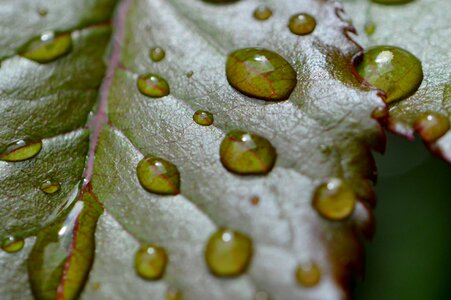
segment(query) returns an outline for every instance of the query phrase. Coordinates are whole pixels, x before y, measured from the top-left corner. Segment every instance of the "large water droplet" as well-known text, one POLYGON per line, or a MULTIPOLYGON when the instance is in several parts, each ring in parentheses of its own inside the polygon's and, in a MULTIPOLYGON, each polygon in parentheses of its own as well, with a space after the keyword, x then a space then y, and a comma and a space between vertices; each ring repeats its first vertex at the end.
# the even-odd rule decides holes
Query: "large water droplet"
POLYGON ((321 272, 318 266, 314 263, 302 263, 304 264, 299 264, 297 268, 296 269, 295 276, 298 283, 300 285, 304 287, 312 287, 316 285, 317 285, 320 280, 321 276, 321 272))
POLYGON ((147 156, 138 163, 137 170, 137 175, 140 182, 143 187, 150 192, 163 195, 177 195, 180 191, 180 175, 176 166, 164 159, 152 156, 147 156))
POLYGON ((366 51, 360 61, 356 60, 357 65, 356 68, 361 77, 375 87, 385 92, 386 96, 386 102, 388 103, 404 99, 415 93, 419 87, 423 79, 423 75, 421 62, 413 55, 409 52, 401 48, 390 46, 377 46, 366 51))
POLYGON ((60 183, 55 181, 46 180, 41 184, 40 188, 44 193, 48 194, 52 194, 58 192, 60 189, 60 183))
POLYGON ((163 48, 159 47, 154 47, 156 48, 151 48, 150 51, 149 55, 152 61, 157 62, 158 62, 164 59, 165 55, 165 52, 163 48))
POLYGON ((13 237, 9 237, 7 240, 3 241, 1 248, 6 252, 11 253, 15 253, 23 249, 24 245, 24 240, 22 239, 16 239, 13 237))
POLYGON ((215 275, 221 277, 234 277, 243 274, 251 261, 253 249, 251 239, 245 235, 241 233, 227 229, 219 229, 209 238, 205 252, 205 258, 210 271, 215 275))
POLYGON ((444 135, 450 128, 450 122, 448 118, 441 114, 436 112, 426 112, 419 117, 415 122, 414 127, 417 132, 422 138, 425 141, 430 143, 435 141, 444 135))
POLYGON ((260 5, 262 6, 259 6, 255 9, 253 14, 254 18, 260 21, 264 21, 269 19, 272 15, 272 10, 268 7, 264 5, 260 5))
POLYGON ((43 34, 39 37, 33 39, 28 43, 24 47, 21 51, 20 55, 31 60, 41 63, 48 63, 53 61, 65 55, 71 51, 72 47, 72 39, 70 33, 65 33, 57 35, 53 32, 49 32, 43 34))
POLYGON ((391 5, 395 5, 404 4, 414 1, 412 0, 371 0, 372 2, 382 4, 391 5))
POLYGON ((220 154, 221 162, 225 168, 231 172, 242 175, 247 175, 266 174, 270 172, 274 165, 277 157, 276 150, 267 139, 258 135, 244 131, 236 130, 229 132, 220 145, 220 154))
POLYGON ((163 97, 169 95, 170 90, 168 84, 166 80, 160 76, 156 74, 149 73, 144 75, 139 76, 137 84, 140 92, 145 95, 154 98, 158 98, 163 97))
POLYGON ((6 149, 0 154, 0 160, 5 161, 13 162, 26 160, 34 157, 41 151, 42 147, 42 141, 33 141, 26 139, 18 140, 8 145, 6 149))
POLYGON ((214 120, 213 114, 212 114, 209 112, 201 110, 199 110, 195 112, 193 116, 193 120, 198 124, 202 126, 209 126, 213 124, 214 120))
POLYGON ((350 187, 341 179, 334 178, 321 185, 315 190, 312 202, 313 206, 321 216, 327 219, 337 221, 342 220, 350 216, 353 212, 356 201, 356 197, 350 187))
POLYGON ((300 14, 293 15, 290 19, 288 25, 289 28, 292 33, 298 35, 307 35, 314 31, 314 30, 316 26, 316 21, 314 17, 308 14, 304 13, 298 13, 300 14))
POLYGON ((156 245, 152 244, 148 244, 141 247, 137 252, 135 256, 135 269, 138 275, 145 279, 150 280, 158 280, 164 275, 168 259, 165 249, 156 245))
POLYGON ((231 86, 245 95, 263 100, 272 101, 279 101, 288 99, 295 87, 297 82, 296 73, 290 64, 282 57, 278 54, 269 50, 258 48, 246 48, 235 51, 228 56, 226 67, 226 71, 227 79, 231 86))

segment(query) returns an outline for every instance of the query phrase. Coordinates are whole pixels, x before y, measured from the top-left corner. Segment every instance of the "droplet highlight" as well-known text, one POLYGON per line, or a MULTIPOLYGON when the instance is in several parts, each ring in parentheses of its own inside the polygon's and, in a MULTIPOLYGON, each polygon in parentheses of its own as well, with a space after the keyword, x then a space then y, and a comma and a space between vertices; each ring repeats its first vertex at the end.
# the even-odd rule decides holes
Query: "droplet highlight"
POLYGON ((44 193, 49 194, 53 194, 59 191, 60 189, 60 183, 55 181, 46 180, 41 184, 40 188, 44 193))
POLYGON ((165 249, 159 246, 152 244, 142 246, 136 253, 135 258, 135 269, 138 275, 144 279, 149 280, 157 280, 163 277, 168 262, 168 258, 165 249))
POLYGON ((238 276, 244 273, 250 263, 252 256, 253 248, 251 239, 245 235, 241 233, 227 229, 220 229, 210 237, 207 244, 205 252, 205 257, 207 265, 212 274, 219 277, 233 277, 238 276))
POLYGON ((30 159, 34 157, 41 151, 42 147, 42 141, 34 141, 26 139, 22 139, 14 142, 8 145, 4 151, 0 155, 0 160, 2 161, 15 162, 22 161, 30 159))
POLYGON ((165 79, 160 76, 156 74, 149 73, 149 74, 142 75, 138 77, 138 81, 137 83, 139 91, 144 95, 153 98, 160 98, 169 95, 170 91, 169 85, 165 79))
POLYGON ((429 143, 434 142, 447 133, 450 128, 450 123, 449 119, 445 116, 439 113, 435 112, 426 112, 419 117, 414 124, 414 127, 416 131, 421 137, 424 141, 429 143))
POLYGON ((67 54, 71 51, 72 47, 72 39, 70 33, 56 34, 52 32, 48 32, 43 34, 39 37, 33 39, 28 43, 24 47, 22 51, 20 51, 20 55, 26 58, 37 62, 42 64, 51 62, 67 54))
POLYGON ((296 269, 295 275, 297 283, 302 286, 308 288, 316 286, 319 282, 321 278, 321 272, 318 266, 314 263, 302 263, 304 264, 299 264, 296 269))
POLYGON ((304 36, 302 35, 307 35, 313 32, 316 26, 316 21, 314 17, 308 14, 304 13, 298 13, 300 14, 293 15, 289 20, 288 26, 291 32, 294 34, 304 36))
POLYGON ((385 102, 390 103, 404 99, 414 94, 421 84, 423 77, 422 64, 414 55, 407 51, 398 47, 388 46, 377 46, 366 51, 361 59, 356 60, 356 67, 359 74, 363 79, 375 87, 385 92, 386 96, 385 102))
POLYGON ((137 170, 137 174, 140 184, 148 191, 156 194, 165 195, 175 195, 180 193, 180 175, 176 166, 167 160, 153 156, 147 156, 138 163, 137 170))
POLYGON ((276 150, 267 139, 256 134, 244 131, 235 130, 228 133, 220 145, 220 157, 222 165, 228 170, 233 173, 241 175, 257 175, 266 174, 270 172, 274 166, 277 157, 276 150))
POLYGON ((214 120, 213 114, 209 112, 201 110, 199 110, 195 112, 193 116, 193 120, 199 125, 204 126, 209 126, 213 124, 214 120))
POLYGON ((23 249, 24 245, 25 244, 23 239, 16 239, 12 237, 11 237, 2 243, 2 250, 9 253, 14 253, 18 252, 23 249))
POLYGON ((260 6, 259 6, 255 9, 253 14, 254 18, 260 21, 264 21, 269 19, 272 15, 273 12, 272 11, 269 7, 262 5, 260 6))
POLYGON ((289 98, 297 83, 297 74, 291 65, 280 55, 272 51, 260 48, 246 48, 235 51, 229 55, 226 64, 226 73, 227 79, 231 86, 246 96, 268 101, 281 101, 289 98))
POLYGON ((151 48, 150 51, 149 55, 152 61, 157 62, 159 62, 164 59, 166 54, 164 49, 160 47, 153 47, 155 48, 151 48))

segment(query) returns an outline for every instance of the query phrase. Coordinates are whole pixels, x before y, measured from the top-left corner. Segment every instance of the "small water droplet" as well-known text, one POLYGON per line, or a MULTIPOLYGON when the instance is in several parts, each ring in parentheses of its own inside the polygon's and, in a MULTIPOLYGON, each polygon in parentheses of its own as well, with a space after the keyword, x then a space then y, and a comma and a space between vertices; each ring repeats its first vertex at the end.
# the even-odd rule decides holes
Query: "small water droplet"
POLYGON ((39 63, 48 63, 53 61, 67 54, 71 51, 72 47, 72 39, 70 33, 63 33, 58 35, 52 32, 42 34, 40 37, 33 38, 29 43, 27 43, 21 51, 20 55, 31 60, 35 61, 39 63))
POLYGON ((322 217, 331 220, 340 221, 350 216, 353 212, 356 201, 356 197, 350 187, 342 180, 337 178, 334 178, 316 188, 313 198, 312 203, 313 206, 322 217))
POLYGON ((241 175, 249 175, 266 174, 271 171, 275 163, 277 155, 275 149, 267 139, 258 135, 244 131, 236 130, 229 132, 220 145, 220 154, 221 162, 226 169, 233 173, 241 175))
POLYGON ((165 300, 181 300, 182 298, 182 293, 177 289, 171 287, 170 286, 166 292, 165 300))
POLYGON ((192 71, 190 71, 186 73, 186 77, 188 78, 192 78, 194 74, 194 72, 192 71))
POLYGON ((441 114, 436 112, 426 112, 421 115, 415 122, 414 127, 417 133, 421 136, 424 141, 429 143, 434 142, 444 135, 450 128, 450 122, 448 118, 441 114))
POLYGON ((300 14, 293 15, 290 19, 288 25, 289 28, 292 33, 298 35, 307 35, 314 31, 314 30, 316 26, 316 21, 314 17, 308 14, 304 13, 298 13, 300 14))
POLYGON ((380 4, 393 5, 405 4, 411 2, 415 0, 371 0, 372 2, 380 4))
POLYGON ((212 114, 209 112, 201 110, 199 110, 195 112, 193 116, 193 120, 198 124, 202 126, 209 126, 213 124, 214 120, 213 114, 212 114))
POLYGON ((6 252, 11 253, 15 253, 23 249, 24 245, 24 240, 22 239, 15 239, 14 237, 10 237, 3 241, 2 246, 1 248, 6 252))
POLYGON ((43 17, 47 16, 48 12, 49 11, 45 8, 39 8, 38 10, 38 14, 42 17, 43 17))
POLYGON ((295 276, 298 283, 300 285, 304 287, 312 287, 316 285, 317 285, 320 280, 321 276, 321 272, 318 266, 314 263, 302 263, 304 264, 299 264, 296 269, 295 276))
POLYGON ((251 239, 245 235, 241 233, 227 229, 220 229, 213 234, 212 234, 208 241, 205 252, 205 257, 207 265, 214 276, 223 277, 234 277, 243 274, 246 270, 251 260, 252 256, 253 248, 251 239))
POLYGON ((377 46, 366 51, 361 59, 356 61, 357 65, 356 67, 359 74, 362 78, 375 87, 385 92, 386 96, 385 102, 389 103, 407 98, 415 93, 419 87, 423 79, 422 64, 413 54, 401 48, 390 46, 377 46))
POLYGON ((260 6, 259 6, 255 9, 253 14, 254 18, 260 21, 264 21, 269 19, 272 15, 272 11, 269 7, 262 5, 260 6))
POLYGON ((373 22, 367 22, 364 27, 364 30, 367 35, 370 36, 374 34, 376 29, 376 24, 373 22))
POLYGON ((41 184, 40 188, 44 193, 48 194, 52 194, 58 192, 60 189, 60 183, 55 181, 46 180, 41 184))
POLYGON ((297 82, 296 73, 290 64, 282 57, 278 54, 269 50, 258 48, 246 48, 235 51, 228 56, 226 67, 226 73, 227 79, 231 86, 245 95, 259 99, 269 101, 279 101, 288 99, 295 87, 297 82))
POLYGON ((157 280, 163 277, 168 262, 168 258, 165 249, 159 246, 152 244, 144 245, 137 251, 135 257, 135 269, 138 275, 145 279, 150 280, 157 280))
POLYGON ((372 116, 372 118, 379 120, 388 117, 388 110, 386 106, 379 106, 374 109, 371 116, 372 116))
POLYGON ((149 156, 144 158, 138 163, 137 170, 137 175, 140 182, 143 187, 150 192, 163 195, 177 195, 180 191, 180 175, 177 167, 170 162, 161 158, 149 156))
POLYGON ((157 62, 158 62, 164 59, 165 55, 165 51, 163 48, 159 47, 155 47, 150 49, 150 53, 149 55, 152 61, 157 62))
POLYGON ((22 139, 14 142, 8 145, 4 151, 0 155, 0 160, 4 161, 13 162, 21 161, 29 159, 35 156, 41 151, 42 147, 42 141, 33 141, 26 139, 22 139))
POLYGON ((158 98, 163 97, 169 95, 170 90, 168 84, 166 80, 160 76, 156 74, 149 73, 144 75, 139 76, 137 84, 140 92, 145 95, 154 98, 158 98))

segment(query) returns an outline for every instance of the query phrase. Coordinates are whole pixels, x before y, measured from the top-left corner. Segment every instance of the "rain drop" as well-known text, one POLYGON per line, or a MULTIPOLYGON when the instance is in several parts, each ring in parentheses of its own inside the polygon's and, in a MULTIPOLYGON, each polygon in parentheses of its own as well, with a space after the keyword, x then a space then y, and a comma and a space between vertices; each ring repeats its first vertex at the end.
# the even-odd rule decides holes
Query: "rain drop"
POLYGON ((159 47, 154 47, 156 48, 151 48, 150 51, 149 55, 152 61, 157 62, 158 62, 164 59, 165 55, 165 52, 163 48, 159 47))
POLYGON ((163 195, 177 195, 180 191, 180 175, 176 166, 164 159, 152 156, 144 157, 138 164, 137 169, 137 175, 140 182, 143 187, 150 192, 163 195))
POLYGON ((314 31, 314 30, 316 26, 316 21, 314 17, 308 14, 304 13, 300 13, 292 16, 289 21, 288 26, 290 30, 293 34, 300 35, 307 35, 314 31))
POLYGON ((201 110, 199 110, 195 112, 193 116, 193 120, 199 125, 204 126, 209 126, 213 124, 214 120, 213 114, 212 114, 209 112, 201 110))
POLYGON ((14 142, 8 145, 4 151, 0 155, 0 160, 4 161, 13 162, 22 161, 27 160, 34 157, 41 151, 42 147, 42 141, 33 141, 26 139, 22 139, 14 142))
POLYGON ((168 84, 166 80, 160 76, 156 74, 149 73, 149 74, 142 75, 138 77, 138 81, 137 83, 139 91, 144 95, 148 96, 152 98, 158 98, 163 97, 169 95, 170 90, 168 84))
POLYGON ((417 133, 421 136, 424 141, 429 143, 434 142, 447 133, 450 128, 450 122, 448 118, 441 114, 436 112, 426 112, 421 115, 415 122, 414 127, 417 133))
POLYGON ((272 15, 272 11, 269 7, 262 5, 260 6, 259 6, 255 9, 253 14, 254 18, 260 21, 264 21, 269 19, 272 15))
POLYGON ((59 191, 60 189, 60 183, 58 182, 47 180, 41 184, 40 188, 44 193, 49 194, 53 194, 59 191))
POLYGON ((300 285, 308 288, 317 285, 320 280, 321 276, 321 272, 318 266, 314 263, 305 263, 303 264, 299 264, 296 269, 295 276, 298 283, 300 285))
POLYGON ((152 244, 144 245, 136 252, 135 259, 135 269, 138 275, 143 278, 147 280, 157 280, 163 277, 168 262, 168 258, 165 249, 159 246, 152 244))
POLYGON ((24 240, 22 239, 16 239, 12 237, 9 237, 7 240, 2 243, 2 250, 9 253, 15 253, 23 249, 24 245, 24 240))
POLYGON ((31 60, 35 61, 39 63, 48 63, 53 61, 67 54, 71 51, 72 47, 72 39, 70 33, 56 34, 52 32, 42 34, 40 37, 33 38, 29 43, 28 42, 20 52, 20 55, 31 60))

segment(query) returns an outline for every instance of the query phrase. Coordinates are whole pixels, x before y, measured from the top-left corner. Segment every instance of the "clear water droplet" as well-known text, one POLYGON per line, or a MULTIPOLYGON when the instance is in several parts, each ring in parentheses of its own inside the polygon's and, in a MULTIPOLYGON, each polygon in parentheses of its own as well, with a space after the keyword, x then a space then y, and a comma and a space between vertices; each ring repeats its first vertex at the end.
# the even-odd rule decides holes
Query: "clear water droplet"
POLYGON ((221 162, 226 169, 233 173, 241 175, 249 175, 266 174, 271 171, 275 163, 277 156, 275 148, 272 145, 266 138, 260 136, 246 131, 235 130, 228 133, 220 145, 220 154, 221 162))
POLYGON ((417 133, 421 136, 424 141, 429 143, 434 142, 447 133, 450 128, 450 123, 449 119, 445 116, 439 113, 435 112, 425 112, 415 121, 414 126, 417 133))
POLYGON ((316 26, 316 21, 314 17, 308 14, 304 13, 298 13, 300 14, 293 15, 290 19, 288 25, 289 28, 292 33, 298 35, 307 35, 314 31, 314 30, 316 26))
POLYGON ((40 188, 44 193, 49 194, 53 194, 59 191, 60 189, 60 183, 55 181, 46 180, 41 184, 40 188))
POLYGON ((14 237, 10 237, 3 241, 2 244, 2 250, 9 253, 15 253, 23 249, 24 245, 25 244, 23 239, 15 239, 14 237))
POLYGON ((152 61, 157 62, 158 62, 164 59, 166 54, 164 49, 160 47, 153 47, 155 48, 151 48, 150 51, 149 55, 152 61))
POLYGON ((246 270, 251 260, 252 256, 253 248, 251 239, 245 235, 241 233, 227 229, 220 229, 213 234, 212 234, 208 241, 205 252, 205 257, 207 265, 212 274, 219 277, 234 277, 243 274, 246 270))
POLYGON ((22 161, 30 159, 34 157, 41 151, 42 147, 42 141, 34 141, 27 139, 22 139, 14 142, 8 145, 4 151, 0 155, 0 160, 4 161, 13 162, 22 161))
POLYGON ((255 98, 268 101, 279 101, 288 99, 297 84, 297 74, 290 64, 282 57, 278 54, 269 50, 258 48, 246 48, 235 51, 228 56, 226 67, 226 73, 227 79, 231 86, 245 95, 255 98))
POLYGON ((161 158, 149 156, 144 158, 138 163, 137 170, 137 175, 140 182, 143 187, 150 192, 163 195, 177 195, 180 191, 180 175, 177 167, 170 162, 161 158))
POLYGON ((300 285, 307 288, 312 287, 318 284, 320 280, 321 276, 321 272, 318 266, 314 263, 302 263, 297 266, 295 274, 296 279, 299 285, 300 285))
POLYGON ((255 9, 253 14, 254 18, 260 21, 264 21, 269 19, 272 15, 272 10, 268 7, 264 5, 260 5, 262 6, 259 6, 255 9))
POLYGON ((170 94, 170 89, 168 84, 166 80, 160 76, 156 74, 149 73, 144 75, 139 76, 137 84, 140 92, 144 95, 154 98, 158 98, 166 96, 170 94))
POLYGON ((338 221, 345 219, 351 215, 355 207, 356 199, 354 193, 348 185, 342 180, 337 178, 333 178, 317 187, 314 193, 312 203, 313 206, 321 216, 329 220, 338 221))
POLYGON ((213 124, 214 120, 213 114, 212 114, 209 112, 201 110, 199 110, 195 112, 193 116, 193 120, 199 125, 204 126, 209 126, 213 124))
POLYGON ((55 34, 54 32, 43 33, 40 37, 33 38, 29 43, 28 42, 20 52, 20 55, 31 60, 35 61, 39 63, 48 63, 53 61, 67 54, 71 51, 72 47, 72 38, 70 33, 55 34))
POLYGON ((135 269, 138 275, 144 279, 149 280, 157 280, 163 277, 168 262, 168 258, 165 249, 157 245, 151 244, 144 245, 136 252, 135 259, 135 269))

